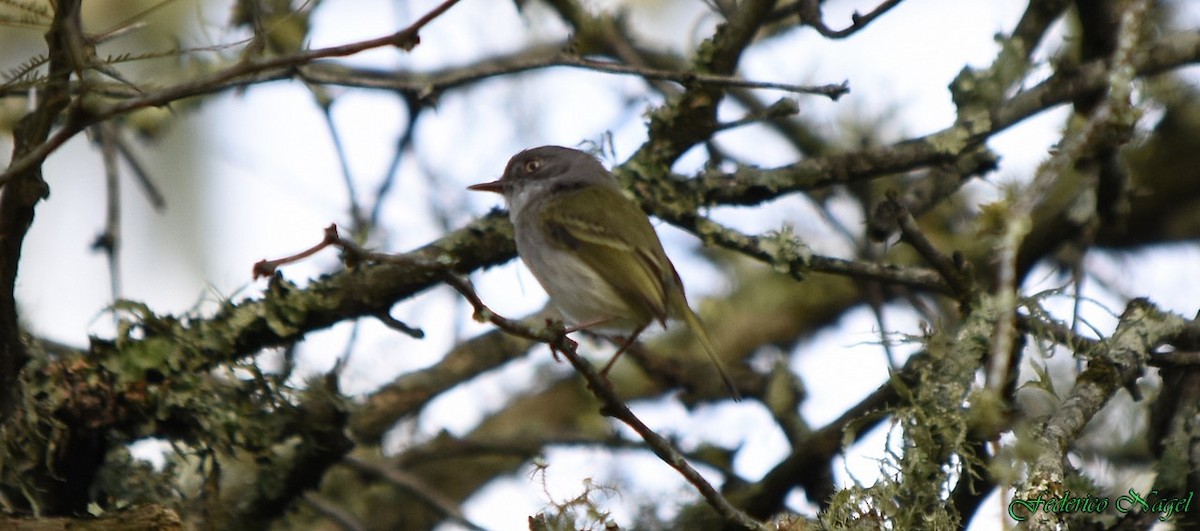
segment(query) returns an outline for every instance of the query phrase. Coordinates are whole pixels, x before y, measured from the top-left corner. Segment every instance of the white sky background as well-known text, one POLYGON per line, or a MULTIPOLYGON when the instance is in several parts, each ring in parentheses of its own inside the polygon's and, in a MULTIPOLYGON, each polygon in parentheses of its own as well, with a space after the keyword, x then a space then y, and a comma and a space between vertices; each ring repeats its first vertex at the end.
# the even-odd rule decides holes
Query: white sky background
MULTIPOLYGON (((346 225, 346 194, 329 136, 308 92, 297 83, 276 83, 218 97, 176 125, 164 142, 140 150, 169 201, 166 214, 154 214, 127 178, 124 190, 123 295, 164 313, 212 309, 214 299, 256 296, 266 284, 250 282, 250 266, 259 259, 283 256, 313 245, 330 222, 346 225)), ((522 148, 551 143, 571 146, 611 131, 619 160, 644 140, 645 91, 639 79, 557 68, 482 84, 446 95, 418 124, 418 158, 406 157, 385 214, 386 237, 377 247, 399 253, 435 239, 444 231, 431 217, 431 203, 451 213, 453 228, 499 204, 499 197, 465 192, 465 185, 498 177, 508 157, 522 148), (629 96, 644 102, 631 110, 622 99, 629 96)), ((811 30, 799 30, 775 39, 742 63, 745 78, 812 85, 850 80, 851 94, 834 103, 818 96, 797 96, 802 114, 836 135, 850 121, 889 112, 894 118, 879 133, 886 142, 950 126, 955 112, 946 87, 964 64, 985 68, 998 52, 992 35, 1011 31, 1026 2, 983 0, 909 0, 851 39, 828 42, 811 30)), ((46 172, 53 196, 40 207, 23 262, 18 295, 29 326, 47 337, 82 345, 88 333, 109 335, 109 280, 104 258, 87 250, 103 223, 103 179, 98 156, 81 137, 50 159, 46 172)), ((517 48, 526 36, 549 42, 565 38, 567 30, 536 2, 529 2, 523 19, 509 2, 466 0, 422 31, 422 43, 409 55, 377 49, 349 61, 378 67, 435 68, 517 48)), ((395 307, 393 315, 427 332, 426 340, 411 340, 366 319, 342 382, 347 393, 366 393, 402 373, 434 363, 456 340, 485 331, 446 290, 436 290, 395 307)), ((831 420, 887 378, 874 318, 863 308, 807 341, 791 363, 808 387, 804 415, 815 427, 831 420)), ((686 448, 704 441, 742 448, 736 463, 738 472, 754 481, 786 454, 786 441, 761 406, 749 401, 688 411, 673 400, 633 405, 649 426, 677 436, 686 448)), ((548 453, 547 488, 559 502, 581 493, 584 480, 633 483, 604 504, 622 526, 630 523, 637 500, 689 500, 696 497, 673 470, 646 454, 557 449, 548 453)), ((389 439, 400 446, 444 430, 461 435, 511 395, 539 387, 534 368, 569 374, 542 350, 446 394, 389 439)), ((335 118, 361 195, 370 193, 381 178, 407 116, 393 95, 336 90, 335 118)), ((1193 316, 1200 289, 1188 281, 1200 265, 1197 246, 1179 245, 1116 261, 1101 254, 1090 256, 1088 266, 1112 281, 1120 295, 1146 296, 1170 310, 1193 316)), ((315 14, 313 48, 383 35, 408 24, 439 1, 329 1, 315 14)), ((1066 111, 1058 108, 997 136, 991 145, 1003 155, 1001 171, 969 186, 973 193, 992 194, 996 182, 1027 179, 1055 139, 1066 111)), ((523 472, 488 485, 463 508, 470 519, 496 529, 527 529, 526 517, 548 506, 540 484, 523 472)), ((802 200, 788 198, 759 209, 718 209, 715 218, 744 230, 759 232, 792 222, 818 253, 844 254, 848 249, 802 200)), ((680 48, 708 35, 715 21, 699 2, 631 3, 633 25, 646 42, 680 48)), ((544 293, 524 268, 513 263, 473 275, 483 298, 504 315, 522 315, 543 305, 544 293)), ((727 289, 712 266, 690 258, 698 243, 687 234, 659 223, 658 227, 694 301, 727 289)), ((717 137, 730 152, 766 166, 792 161, 795 154, 760 128, 743 128, 717 137)), ((302 373, 327 371, 344 352, 349 326, 310 336, 299 353, 302 373)), ((1091 282, 1087 318, 1107 333, 1125 300, 1091 282)), ((859 481, 870 483, 883 456, 881 432, 846 458, 846 468, 859 481)), ((298 283, 339 267, 334 252, 284 269, 282 274, 298 283)), ((234 40, 216 32, 229 13, 224 3, 206 2, 195 11, 209 21, 203 43, 234 40)), ((830 0, 825 8, 828 25, 843 28, 853 10, 869 11, 876 2, 830 0)), ((918 333, 917 323, 908 312, 890 307, 886 318, 893 332, 918 333)), ((1062 286, 1063 280, 1047 271, 1033 274, 1027 292, 1062 286)), ((861 216, 847 207, 834 210, 846 226, 861 227, 861 216)), ((1176 24, 1200 27, 1199 10, 1192 4, 1176 24)), ((675 168, 685 174, 697 168, 702 155, 692 152, 675 168)), ((999 516, 980 516, 972 529, 997 529, 999 516)), ((1069 316, 1071 301, 1064 298, 1054 310, 1069 316)), ((794 509, 810 508, 799 494, 792 496, 794 509)), ((999 502, 990 502, 990 515, 999 515, 999 502)), ((723 120, 740 117, 728 107, 723 120)))

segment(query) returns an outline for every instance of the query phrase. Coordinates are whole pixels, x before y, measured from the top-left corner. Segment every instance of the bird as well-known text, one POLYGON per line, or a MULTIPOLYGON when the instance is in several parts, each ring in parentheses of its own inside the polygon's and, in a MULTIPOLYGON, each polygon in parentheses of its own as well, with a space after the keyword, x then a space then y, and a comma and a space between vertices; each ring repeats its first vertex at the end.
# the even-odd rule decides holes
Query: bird
POLYGON ((689 306, 681 279, 644 211, 623 193, 615 176, 589 153, 560 146, 542 146, 522 151, 511 157, 500 179, 467 187, 472 190, 502 194, 513 222, 517 253, 574 330, 584 329, 600 335, 625 339, 601 372, 603 376, 651 323, 658 322, 665 328, 669 319, 681 319, 692 332, 735 401, 741 396, 725 369, 700 318, 689 306))

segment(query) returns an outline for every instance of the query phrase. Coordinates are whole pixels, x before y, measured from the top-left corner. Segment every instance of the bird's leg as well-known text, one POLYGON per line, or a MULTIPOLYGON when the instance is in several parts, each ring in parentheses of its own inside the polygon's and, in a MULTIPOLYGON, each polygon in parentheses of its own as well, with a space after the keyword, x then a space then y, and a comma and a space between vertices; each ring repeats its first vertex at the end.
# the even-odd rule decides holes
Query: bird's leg
POLYGON ((607 379, 607 374, 617 360, 636 340, 642 331, 647 327, 649 323, 642 325, 635 329, 629 337, 625 340, 599 373, 607 379))
POLYGON ((565 329, 565 333, 572 333, 577 331, 586 330, 589 328, 607 323, 615 319, 611 317, 600 317, 592 320, 570 326, 565 329))
MULTIPOLYGON (((558 351, 553 344, 548 344, 550 350, 553 358, 556 363, 561 362, 558 351)), ((550 318, 545 318, 545 327, 550 328, 557 324, 562 325, 562 321, 556 321, 550 318)), ((568 333, 565 327, 563 332, 564 334, 568 333)))

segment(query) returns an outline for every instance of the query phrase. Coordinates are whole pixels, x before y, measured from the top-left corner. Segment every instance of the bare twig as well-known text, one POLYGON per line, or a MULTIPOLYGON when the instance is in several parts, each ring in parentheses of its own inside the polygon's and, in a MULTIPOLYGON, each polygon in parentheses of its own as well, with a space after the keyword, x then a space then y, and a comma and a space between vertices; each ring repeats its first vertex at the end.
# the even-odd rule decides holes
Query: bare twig
POLYGON ((389 35, 348 44, 298 52, 294 54, 245 61, 209 76, 134 97, 105 108, 93 110, 87 117, 64 124, 56 133, 21 157, 14 157, 11 164, 0 176, 0 186, 6 185, 11 176, 38 164, 68 140, 89 125, 142 108, 163 106, 183 98, 203 94, 249 82, 260 76, 274 72, 279 75, 288 70, 323 58, 344 57, 374 48, 393 46, 409 51, 419 43, 419 30, 460 0, 447 0, 409 26, 389 35))
POLYGON ((820 11, 820 3, 816 0, 798 0, 777 10, 771 14, 770 19, 775 20, 783 19, 792 14, 799 14, 801 22, 813 28, 824 37, 835 39, 842 39, 854 34, 863 29, 875 19, 899 4, 902 0, 886 0, 865 15, 855 12, 851 16, 852 25, 840 30, 833 30, 826 25, 820 11))
POLYGON ((376 314, 376 318, 387 327, 416 339, 421 339, 425 337, 425 332, 421 329, 407 324, 386 312, 376 314))
POLYGON ((133 176, 152 207, 158 212, 162 212, 166 206, 165 197, 151 178, 149 173, 142 164, 127 142, 118 132, 114 137, 117 148, 122 157, 128 165, 133 176))
POLYGON ((746 80, 731 76, 704 74, 689 71, 685 72, 675 72, 571 56, 562 56, 548 66, 575 66, 603 72, 633 75, 647 79, 674 81, 685 85, 693 83, 726 87, 734 87, 758 89, 772 89, 805 94, 823 95, 835 101, 849 92, 848 81, 837 84, 829 84, 817 86, 806 86, 782 83, 746 80))
MULTIPOLYGON (((301 252, 278 259, 272 260, 261 260, 253 265, 252 271, 252 275, 255 279, 267 277, 273 274, 279 266, 284 265, 298 261, 313 255, 331 245, 335 245, 342 241, 337 229, 336 225, 332 224, 324 229, 324 236, 321 242, 301 252)), ((348 241, 344 243, 353 243, 348 241)))
POLYGON ((466 67, 455 68, 436 73, 386 72, 361 69, 350 69, 325 63, 319 63, 304 67, 300 76, 313 83, 404 91, 426 97, 438 94, 446 90, 490 78, 555 67, 574 67, 606 73, 637 76, 647 80, 670 81, 684 85, 695 84, 734 88, 781 90, 794 93, 820 95, 836 100, 849 92, 848 82, 812 86, 752 80, 731 76, 662 69, 645 66, 598 60, 562 52, 569 45, 564 44, 536 47, 514 54, 490 57, 466 67))
POLYGON ((624 422, 638 433, 657 456, 677 471, 698 490, 710 505, 727 521, 747 529, 766 530, 766 525, 753 519, 730 503, 687 462, 686 458, 663 437, 652 430, 638 419, 613 391, 610 383, 589 362, 578 355, 576 351, 577 344, 566 336, 566 331, 560 322, 541 328, 531 328, 519 322, 502 317, 491 310, 481 301, 467 280, 455 275, 447 275, 446 282, 466 298, 475 309, 476 316, 487 320, 509 333, 546 343, 553 350, 561 354, 586 380, 588 388, 603 404, 601 413, 624 422))
POLYGON ((371 226, 378 225, 383 207, 387 202, 397 180, 400 164, 405 153, 410 152, 415 139, 417 121, 424 108, 413 94, 402 94, 408 114, 404 131, 397 140, 393 154, 381 179, 373 195, 373 202, 367 220, 371 226))
POLYGON ((352 456, 347 456, 342 463, 346 466, 360 473, 383 479, 415 497, 436 510, 443 516, 469 529, 476 530, 486 529, 467 519, 462 513, 457 503, 437 491, 418 477, 393 467, 365 462, 352 456))
MULTIPOLYGON (((106 256, 109 268, 111 296, 114 301, 120 298, 120 256, 119 252, 121 244, 121 209, 118 158, 119 151, 117 137, 118 133, 116 127, 110 123, 103 123, 93 128, 96 141, 100 144, 105 175, 106 191, 106 204, 105 227, 102 233, 98 235, 92 246, 93 250, 103 252, 106 256)), ((113 317, 115 325, 118 318, 114 313, 113 317)))
POLYGON ((896 194, 889 192, 887 201, 896 209, 896 213, 903 240, 913 246, 939 273, 960 300, 964 302, 972 298, 973 287, 967 268, 959 255, 949 256, 939 250, 924 234, 917 225, 915 220, 909 212, 898 201, 896 194))
POLYGON ((349 212, 351 220, 351 233, 360 236, 365 234, 371 229, 363 213, 363 209, 359 202, 358 194, 350 167, 349 159, 340 132, 337 127, 332 114, 333 99, 323 87, 308 85, 309 91, 321 112, 324 125, 329 134, 339 164, 339 168, 347 196, 349 212))

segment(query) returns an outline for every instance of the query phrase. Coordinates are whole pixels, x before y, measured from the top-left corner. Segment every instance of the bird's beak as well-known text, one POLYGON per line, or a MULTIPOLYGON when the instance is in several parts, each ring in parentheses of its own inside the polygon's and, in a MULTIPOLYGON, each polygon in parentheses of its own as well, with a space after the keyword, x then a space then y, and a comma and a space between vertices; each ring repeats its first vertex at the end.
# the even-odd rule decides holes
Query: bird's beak
POLYGON ((481 183, 468 186, 467 188, 471 190, 498 193, 502 194, 504 189, 504 183, 497 179, 496 181, 481 183))

